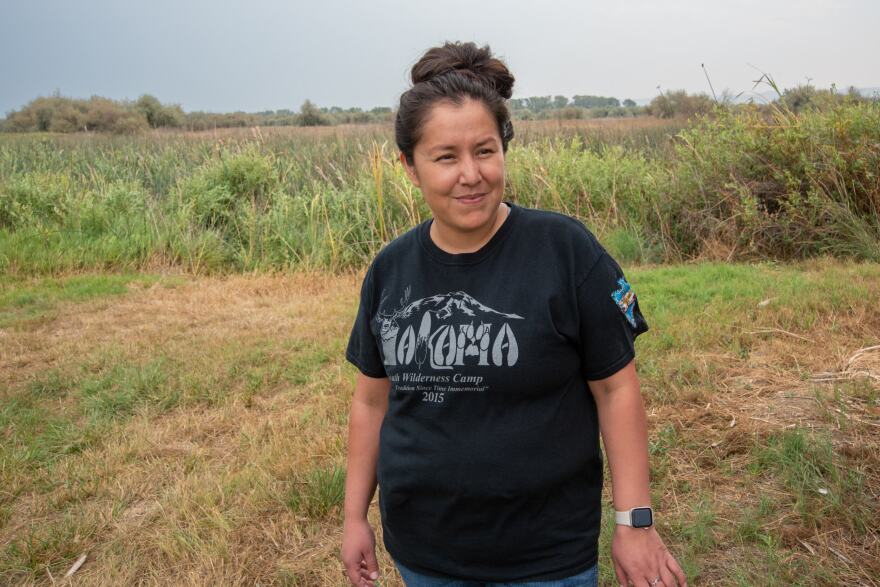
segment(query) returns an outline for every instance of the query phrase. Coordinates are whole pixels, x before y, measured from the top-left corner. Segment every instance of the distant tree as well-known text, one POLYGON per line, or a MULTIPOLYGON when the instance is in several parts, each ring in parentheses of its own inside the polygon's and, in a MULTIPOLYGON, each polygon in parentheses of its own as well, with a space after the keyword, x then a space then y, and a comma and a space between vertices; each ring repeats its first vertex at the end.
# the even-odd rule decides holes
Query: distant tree
POLYGON ((149 126, 156 129, 158 126, 157 122, 162 108, 161 102, 154 96, 147 94, 143 94, 135 103, 135 108, 139 113, 143 115, 149 126))
POLYGON ((136 107, 98 96, 92 96, 88 102, 88 111, 85 118, 85 123, 88 130, 124 134, 129 134, 149 129, 149 124, 142 112, 138 111, 136 107))
POLYGON ((348 118, 347 122, 352 123, 368 123, 373 121, 373 117, 370 113, 362 111, 361 109, 352 109, 356 110, 348 114, 348 118))
POLYGON ((675 114, 675 106, 673 100, 667 95, 662 93, 650 101, 648 108, 648 112, 652 115, 658 118, 672 118, 675 114))
POLYGON ((796 87, 783 90, 782 95, 779 101, 795 112, 811 109, 823 110, 839 102, 849 103, 870 101, 872 99, 862 95, 856 88, 850 86, 846 93, 838 93, 836 86, 832 85, 830 89, 818 89, 811 85, 800 85, 796 87))
POLYGON ((625 108, 633 108, 637 106, 636 102, 631 99, 627 98, 622 103, 625 108))
POLYGON ((526 98, 528 109, 536 113, 552 108, 552 100, 550 96, 537 96, 533 97, 526 98))
POLYGON ((582 108, 598 108, 619 107, 620 104, 617 98, 600 96, 586 95, 575 95, 573 98, 573 105, 582 108))
POLYGON ((689 95, 685 90, 676 90, 660 94, 651 101, 647 108, 648 113, 659 118, 670 118, 677 116, 690 117, 694 115, 710 112, 714 106, 713 100, 704 94, 689 95))
POLYGON ((176 127, 181 125, 185 117, 184 113, 179 105, 171 105, 165 106, 155 97, 148 94, 143 94, 135 103, 135 110, 143 116, 150 128, 171 127, 176 127))
POLYGON ((53 113, 49 127, 50 132, 70 133, 79 131, 85 129, 84 118, 84 113, 68 100, 58 105, 53 113))
POLYGON ((164 106, 158 114, 156 121, 156 127, 178 127, 182 125, 185 115, 181 107, 176 104, 164 106))
POLYGON ((114 133, 121 134, 132 134, 146 130, 148 125, 143 117, 138 113, 130 110, 124 112, 115 122, 113 126, 109 130, 114 133))
POLYGON ((562 109, 567 107, 569 103, 569 99, 567 97, 560 95, 556 95, 553 99, 553 107, 558 109, 562 109))
POLYGON ((816 88, 810 85, 800 85, 794 88, 784 89, 782 97, 782 101, 790 108, 796 112, 799 112, 815 102, 818 94, 816 88))
POLYGON ((38 104, 35 104, 35 110, 37 129, 38 131, 45 132, 49 131, 51 124, 54 111, 50 101, 48 99, 38 104))
POLYGON ((298 120, 300 126, 319 126, 330 125, 329 121, 317 106, 307 99, 302 105, 300 109, 300 114, 298 120))

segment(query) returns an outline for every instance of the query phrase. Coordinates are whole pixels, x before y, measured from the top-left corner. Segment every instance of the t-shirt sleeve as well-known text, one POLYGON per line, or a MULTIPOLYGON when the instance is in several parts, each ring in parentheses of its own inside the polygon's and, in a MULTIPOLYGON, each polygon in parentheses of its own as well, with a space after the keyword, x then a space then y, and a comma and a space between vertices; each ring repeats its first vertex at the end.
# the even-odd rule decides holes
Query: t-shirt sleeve
POLYGON ((626 279, 619 265, 607 252, 603 252, 587 276, 577 288, 577 300, 579 315, 579 328, 580 348, 583 375, 589 380, 597 380, 611 376, 629 363, 635 356, 634 341, 638 335, 648 330, 648 325, 642 314, 634 291, 626 279))
POLYGON ((354 365, 365 375, 376 378, 381 378, 387 376, 380 353, 377 340, 371 329, 372 295, 372 266, 364 278, 361 289, 359 307, 349 339, 345 358, 354 365))

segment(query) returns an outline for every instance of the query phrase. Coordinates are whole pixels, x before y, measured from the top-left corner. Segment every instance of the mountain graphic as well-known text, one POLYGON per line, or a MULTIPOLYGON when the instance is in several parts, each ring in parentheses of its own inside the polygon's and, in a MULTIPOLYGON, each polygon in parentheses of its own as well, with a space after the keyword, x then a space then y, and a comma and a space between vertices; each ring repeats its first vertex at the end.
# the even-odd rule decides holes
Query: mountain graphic
MULTIPOLYGON (((390 313, 379 311, 376 318, 380 325, 383 361, 385 365, 408 365, 414 362, 421 368, 423 364, 433 369, 451 369, 456 366, 464 366, 470 357, 479 366, 514 366, 518 360, 519 350, 513 329, 504 319, 498 327, 499 318, 523 320, 523 316, 498 311, 487 306, 465 292, 458 291, 430 296, 408 303, 411 288, 407 287, 397 309, 390 313)), ((386 298, 384 291, 381 300, 386 298)))
POLYGON ((407 318, 418 312, 430 312, 440 320, 445 320, 456 315, 462 315, 473 318, 488 318, 494 316, 499 316, 511 319, 524 319, 517 314, 500 312, 483 304, 465 292, 457 291, 444 294, 439 294, 414 301, 401 311, 400 318, 407 318))

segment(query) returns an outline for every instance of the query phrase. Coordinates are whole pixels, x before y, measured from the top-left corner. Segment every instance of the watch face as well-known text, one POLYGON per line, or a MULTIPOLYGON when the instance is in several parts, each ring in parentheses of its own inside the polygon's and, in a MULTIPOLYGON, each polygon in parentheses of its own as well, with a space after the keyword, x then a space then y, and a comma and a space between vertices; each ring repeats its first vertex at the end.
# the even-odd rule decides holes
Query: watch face
POLYGON ((646 528, 652 526, 653 522, 651 508, 634 508, 631 512, 631 519, 632 527, 637 528, 646 528))

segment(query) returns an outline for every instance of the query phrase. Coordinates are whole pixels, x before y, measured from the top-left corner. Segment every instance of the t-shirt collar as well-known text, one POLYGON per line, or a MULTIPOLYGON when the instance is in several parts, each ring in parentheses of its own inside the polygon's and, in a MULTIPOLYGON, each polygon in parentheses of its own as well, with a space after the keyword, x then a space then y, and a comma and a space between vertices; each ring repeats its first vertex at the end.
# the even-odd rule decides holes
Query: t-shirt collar
POLYGON ((494 252, 510 232, 517 219, 520 211, 518 206, 511 202, 504 200, 509 207, 508 216, 486 244, 476 251, 464 253, 449 253, 438 247, 430 237, 430 228, 433 218, 424 221, 418 228, 417 234, 420 244, 430 257, 441 263, 451 265, 469 265, 481 262, 494 252))

